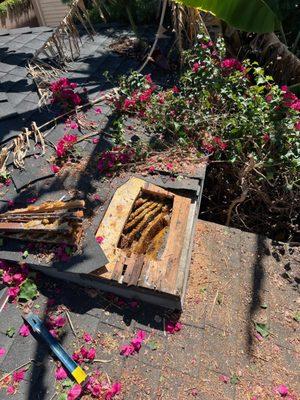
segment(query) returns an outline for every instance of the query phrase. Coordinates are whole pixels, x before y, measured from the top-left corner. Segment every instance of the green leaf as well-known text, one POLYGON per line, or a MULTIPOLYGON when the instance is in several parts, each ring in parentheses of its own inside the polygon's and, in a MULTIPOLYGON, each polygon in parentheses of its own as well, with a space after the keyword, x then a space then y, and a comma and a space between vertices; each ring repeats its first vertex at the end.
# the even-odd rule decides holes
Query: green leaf
POLYGON ((69 379, 64 380, 62 383, 63 388, 69 388, 73 386, 73 382, 72 380, 68 378, 69 379))
POLYGON ((201 294, 205 294, 207 290, 207 288, 206 287, 202 287, 202 289, 201 287, 199 291, 200 293, 201 294))
POLYGON ((28 301, 36 297, 37 297, 38 293, 36 284, 29 278, 27 278, 22 284, 20 287, 19 299, 21 300, 28 301))
POLYGON ((16 328, 12 327, 8 328, 6 332, 6 336, 10 337, 11 338, 13 337, 16 331, 16 328))
POLYGON ((263 309, 267 309, 268 307, 269 306, 265 303, 264 303, 259 306, 263 309))
POLYGON ((25 258, 27 258, 29 254, 28 250, 25 250, 23 253, 22 257, 25 258))
POLYGON ((294 320, 298 322, 300 322, 300 311, 299 311, 295 313, 293 317, 294 320))
POLYGON ((233 374, 230 379, 230 383, 234 385, 238 384, 240 380, 240 378, 235 374, 233 374))
POLYGON ((65 251, 68 256, 71 256, 73 252, 71 247, 67 247, 66 246, 65 251))
POLYGON ((153 341, 149 341, 148 343, 147 341, 147 345, 152 351, 157 350, 158 346, 157 342, 153 341))
POLYGON ((63 393, 64 394, 59 394, 59 396, 58 396, 57 400, 67 400, 67 394, 63 393))
POLYGON ((267 324, 263 323, 259 323, 255 322, 255 328, 258 334, 259 333, 262 337, 267 338, 269 336, 270 332, 268 327, 267 324))
POLYGON ((195 7, 201 9, 201 10, 210 12, 234 27, 238 29, 250 32, 262 33, 273 32, 278 22, 278 18, 272 8, 272 4, 268 5, 264 0, 175 0, 178 2, 187 6, 195 7))

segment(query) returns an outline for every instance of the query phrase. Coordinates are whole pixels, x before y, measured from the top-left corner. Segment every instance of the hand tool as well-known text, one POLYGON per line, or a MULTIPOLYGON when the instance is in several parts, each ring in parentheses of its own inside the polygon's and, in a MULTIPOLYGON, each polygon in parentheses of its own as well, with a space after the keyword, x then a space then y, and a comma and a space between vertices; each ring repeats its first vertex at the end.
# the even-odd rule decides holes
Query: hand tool
POLYGON ((84 384, 87 380, 87 375, 83 370, 71 357, 63 348, 59 343, 50 333, 38 316, 34 314, 30 314, 30 315, 23 319, 30 325, 33 331, 46 342, 52 351, 62 364, 71 374, 74 378, 78 384, 84 384))

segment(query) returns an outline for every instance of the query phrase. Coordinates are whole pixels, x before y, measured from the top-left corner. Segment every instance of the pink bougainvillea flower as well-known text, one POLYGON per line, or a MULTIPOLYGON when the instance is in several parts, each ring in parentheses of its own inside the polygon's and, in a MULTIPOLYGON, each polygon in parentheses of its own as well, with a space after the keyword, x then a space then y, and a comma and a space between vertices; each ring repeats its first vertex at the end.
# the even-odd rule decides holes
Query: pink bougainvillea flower
POLYGON ((273 98, 272 94, 269 94, 268 96, 267 94, 265 98, 268 103, 270 103, 271 102, 273 98))
POLYGON ((54 164, 52 164, 51 167, 52 172, 56 174, 57 173, 60 171, 60 167, 54 164))
POLYGON ((105 400, 111 400, 114 396, 118 395, 121 391, 121 384, 118 382, 117 382, 113 384, 110 389, 106 392, 105 396, 105 400))
POLYGON ((123 106, 125 110, 128 109, 132 109, 136 104, 136 100, 134 99, 126 98, 124 101, 124 102, 123 106))
POLYGON ((191 395, 195 397, 198 395, 198 392, 195 388, 191 390, 191 395))
POLYGON ((60 367, 56 369, 55 374, 55 379, 58 380, 62 380, 66 379, 68 375, 67 374, 67 373, 63 367, 60 367))
POLYGON ((283 92, 287 92, 288 90, 288 86, 284 85, 282 87, 281 85, 281 89, 283 92))
POLYGON ((98 244, 102 244, 104 241, 104 237, 100 236, 98 236, 97 235, 96 240, 98 244))
POLYGON ((298 100, 294 102, 290 105, 290 109, 291 108, 297 111, 300 111, 300 100, 298 100))
POLYGON ((9 385, 6 390, 6 392, 8 395, 12 395, 16 393, 16 388, 14 386, 10 385, 9 385))
POLYGON ((85 347, 81 347, 80 352, 83 358, 87 358, 88 352, 88 351, 85 347))
POLYGON ((180 93, 180 89, 175 85, 176 86, 173 86, 172 90, 174 94, 176 94, 180 93))
POLYGON ((2 276, 2 282, 9 285, 13 282, 13 274, 12 276, 9 272, 5 271, 4 272, 2 276))
POLYGON ((10 185, 12 181, 10 178, 7 178, 5 181, 5 185, 7 186, 11 186, 10 185))
POLYGON ((20 369, 20 370, 14 372, 13 375, 13 381, 17 383, 23 380, 24 380, 25 375, 26 371, 24 369, 20 369))
POLYGON ((275 388, 275 393, 279 394, 281 397, 285 397, 289 394, 289 390, 288 389, 285 385, 282 384, 280 385, 279 386, 275 388))
POLYGON ((135 351, 138 352, 139 352, 140 349, 142 344, 142 340, 138 338, 133 338, 131 341, 132 346, 133 346, 135 351))
POLYGON ((254 396, 250 399, 253 400, 258 400, 258 397, 256 396, 254 396))
POLYGON ((101 107, 97 107, 96 109, 95 107, 95 113, 97 114, 101 114, 102 112, 102 111, 101 107))
POLYGON ((212 144, 207 142, 203 140, 202 143, 202 147, 204 151, 210 154, 214 153, 216 149, 215 148, 212 144))
POLYGON ((18 286, 25 280, 25 276, 24 275, 20 273, 17 273, 13 275, 13 280, 14 284, 18 285, 18 286))
POLYGON ((221 61, 221 68, 229 70, 237 70, 243 72, 245 71, 245 68, 237 59, 233 58, 229 58, 221 61))
POLYGON ((171 163, 167 163, 166 166, 167 170, 172 170, 173 168, 173 164, 171 163))
POLYGON ((93 138, 93 141, 92 139, 93 144, 96 144, 100 142, 100 138, 93 138))
POLYGON ((199 71, 200 64, 197 62, 196 61, 193 65, 192 70, 195 74, 196 73, 199 71))
POLYGON ((149 172, 152 173, 155 171, 155 167, 154 166, 150 166, 148 169, 149 172))
POLYGON ((229 146, 224 142, 223 142, 221 138, 217 136, 213 138, 214 144, 215 142, 222 151, 227 150, 225 149, 229 146))
POLYGON ((129 344, 130 345, 125 345, 121 346, 120 354, 125 356, 126 357, 130 356, 131 355, 135 352, 135 349, 133 345, 129 344))
POLYGON ((83 337, 84 341, 88 343, 92 341, 92 337, 89 333, 85 332, 84 331, 83 337))
POLYGON ((73 129, 71 130, 78 129, 79 126, 76 121, 74 121, 70 119, 68 119, 65 124, 66 127, 65 130, 68 128, 73 129))
POLYGON ((219 376, 219 380, 222 382, 226 384, 229 383, 230 379, 228 376, 222 374, 222 375, 219 376))
POLYGON ((17 297, 20 291, 20 288, 18 287, 10 287, 8 290, 8 294, 9 298, 13 300, 14 299, 17 297))
POLYGON ((146 333, 144 331, 140 330, 139 330, 135 336, 128 345, 124 345, 121 347, 120 354, 125 356, 126 357, 135 353, 139 352, 139 351, 141 347, 142 343, 146 337, 146 333))
POLYGON ((66 323, 66 319, 60 315, 61 316, 59 316, 53 321, 53 325, 56 327, 63 327, 66 323))
POLYGON ((264 142, 266 143, 270 141, 270 136, 268 134, 264 134, 263 137, 264 142))
POLYGON ((21 336, 26 337, 30 334, 30 332, 29 327, 25 324, 23 324, 20 328, 19 333, 21 336))
POLYGON ((180 331, 182 328, 182 324, 179 322, 167 321, 166 324, 165 328, 166 332, 170 334, 174 334, 176 332, 180 331))
POLYGON ((145 340, 146 336, 146 332, 142 330, 139 330, 136 335, 136 338, 142 341, 145 340))
POLYGON ((88 360, 93 361, 95 358, 96 354, 96 350, 93 348, 91 348, 88 352, 86 357, 88 360))
POLYGON ((151 74, 147 74, 145 77, 145 80, 150 84, 153 82, 151 76, 151 74))
POLYGON ((82 392, 82 387, 78 384, 76 384, 68 391, 67 396, 67 400, 76 400, 80 396, 82 392))
POLYGON ((72 134, 66 134, 59 140, 56 146, 56 153, 58 157, 64 157, 66 154, 68 150, 72 149, 72 148, 77 141, 77 136, 72 134))
POLYGON ((97 201, 101 201, 100 195, 99 194, 95 194, 93 197, 94 200, 97 201))
POLYGON ((300 121, 296 122, 294 126, 297 131, 300 131, 300 121))
POLYGON ((98 383, 92 383, 94 384, 89 384, 87 385, 87 389, 89 390, 92 395, 98 398, 101 394, 102 390, 102 386, 98 383))
POLYGON ((6 352, 5 348, 1 347, 0 348, 0 357, 3 357, 4 356, 6 352))
POLYGON ((80 356, 79 352, 76 352, 72 354, 72 359, 77 362, 79 363, 81 359, 81 354, 80 356))
POLYGON ((49 332, 54 338, 58 338, 58 334, 56 330, 54 329, 50 329, 49 332))
POLYGON ((27 198, 27 203, 30 204, 32 204, 36 202, 37 200, 37 198, 36 197, 32 197, 28 199, 27 198))

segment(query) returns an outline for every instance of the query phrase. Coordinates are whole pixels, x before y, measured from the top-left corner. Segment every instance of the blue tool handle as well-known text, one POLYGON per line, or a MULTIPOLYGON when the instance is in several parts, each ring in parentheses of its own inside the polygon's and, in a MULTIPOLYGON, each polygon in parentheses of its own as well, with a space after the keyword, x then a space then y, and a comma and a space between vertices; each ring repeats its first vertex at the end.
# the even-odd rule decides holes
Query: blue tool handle
POLYGON ((76 362, 71 358, 69 354, 65 351, 56 339, 51 335, 37 315, 31 314, 26 319, 32 328, 34 332, 38 333, 49 346, 53 352, 56 356, 63 364, 69 371, 71 374, 77 366, 76 362))

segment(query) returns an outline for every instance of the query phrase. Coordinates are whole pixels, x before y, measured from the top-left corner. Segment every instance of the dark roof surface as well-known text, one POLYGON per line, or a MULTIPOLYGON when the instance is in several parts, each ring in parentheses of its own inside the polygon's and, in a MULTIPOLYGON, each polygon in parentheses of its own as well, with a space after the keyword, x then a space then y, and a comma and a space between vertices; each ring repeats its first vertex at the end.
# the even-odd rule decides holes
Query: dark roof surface
MULTIPOLYGON (((40 48, 43 44, 52 34, 52 28, 44 27, 39 27, 35 28, 23 28, 7 30, 0 30, 0 121, 11 119, 24 123, 23 113, 27 114, 36 109, 36 105, 39 100, 34 83, 27 75, 27 71, 25 67, 27 62, 32 56, 36 50, 40 48)), ((0 125, 1 133, 1 137, 6 134, 8 124, 0 125)))

